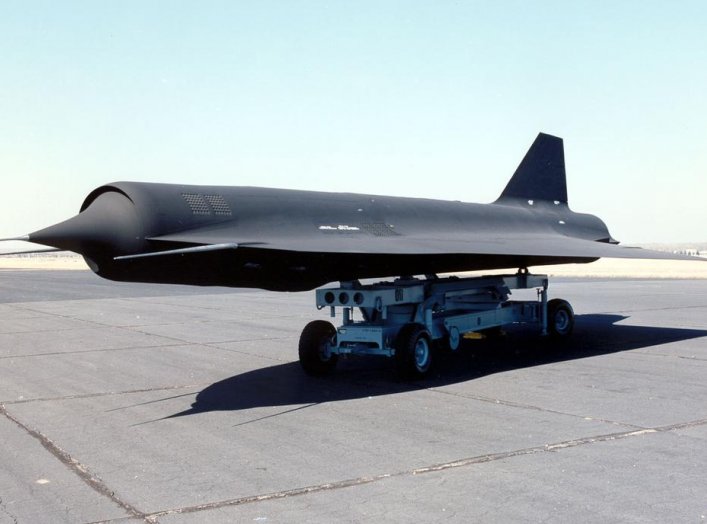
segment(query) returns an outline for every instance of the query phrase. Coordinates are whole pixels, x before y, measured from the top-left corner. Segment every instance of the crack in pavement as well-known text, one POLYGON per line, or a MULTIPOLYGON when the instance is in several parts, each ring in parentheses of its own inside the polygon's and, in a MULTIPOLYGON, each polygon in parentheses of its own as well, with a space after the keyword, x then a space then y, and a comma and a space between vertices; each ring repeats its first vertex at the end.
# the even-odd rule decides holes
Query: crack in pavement
MULTIPOLYGON (((261 337, 241 339, 230 339, 222 341, 201 342, 189 341, 175 336, 152 333, 146 330, 147 327, 175 325, 173 323, 159 324, 129 325, 115 325, 99 322, 95 320, 79 319, 74 317, 53 312, 41 312, 45 315, 81 322, 105 328, 128 331, 132 333, 137 333, 150 337, 155 337, 173 343, 157 344, 146 346, 118 348, 110 348, 90 350, 84 350, 57 352, 52 352, 30 355, 14 355, 0 356, 0 359, 29 358, 33 357, 61 355, 66 354, 87 353, 109 351, 122 351, 131 349, 170 348, 184 346, 200 346, 233 353, 243 354, 269 361, 281 362, 282 358, 270 357, 254 353, 240 351, 219 346, 219 344, 228 344, 254 342, 278 340, 297 339, 293 334, 279 337, 261 337)), ((78 329, 90 329, 88 328, 69 328, 56 330, 47 330, 47 332, 60 331, 74 331, 78 329)), ((217 321, 203 320, 195 323, 214 323, 217 321)), ((29 308, 20 306, 21 310, 38 312, 29 308)), ((230 322, 235 325, 239 322, 230 322)))
MULTIPOLYGON (((4 404, 0 404, 0 413, 40 442, 46 450, 77 475, 85 483, 99 494, 108 498, 128 513, 126 517, 110 520, 114 522, 137 519, 150 523, 156 523, 160 517, 175 514, 187 514, 221 508, 287 498, 315 493, 341 489, 378 482, 386 479, 412 476, 487 463, 521 456, 525 456, 548 452, 556 452, 575 447, 691 428, 707 424, 707 419, 697 420, 656 427, 634 429, 627 431, 580 438, 543 445, 496 453, 487 454, 401 471, 368 476, 256 495, 152 512, 143 512, 118 497, 105 483, 82 464, 40 432, 27 426, 8 412, 4 404)), ((168 388, 155 388, 147 391, 184 388, 194 386, 180 386, 168 388)), ((542 409, 532 406, 526 406, 507 403, 511 406, 533 409, 542 409)), ((111 394, 103 393, 82 396, 98 396, 111 394)), ((496 402, 495 400, 480 398, 485 401, 496 402)), ((7 513, 1 503, 0 508, 7 513)), ((77 395, 69 398, 82 397, 77 395)), ((450 393, 434 391, 440 393, 450 393)))
MULTIPOLYGON (((121 326, 117 326, 100 322, 94 320, 80 319, 69 315, 32 309, 31 307, 16 305, 12 305, 20 310, 40 314, 43 316, 50 316, 81 323, 105 327, 119 328, 121 326)), ((31 331, 33 332, 63 331, 68 331, 76 328, 62 328, 64 329, 36 330, 31 331)))
MULTIPOLYGON (((54 311, 46 311, 34 309, 28 306, 18 305, 13 305, 16 309, 37 314, 43 316, 49 316, 81 323, 92 324, 98 326, 133 330, 137 331, 141 328, 149 326, 168 326, 175 325, 175 322, 156 322, 132 324, 123 324, 119 325, 102 322, 96 319, 91 319, 59 313, 54 311)), ((246 323, 241 320, 226 320, 226 321, 206 319, 200 319, 198 320, 191 320, 191 324, 204 324, 217 323, 221 324, 225 323, 238 325, 246 323)), ((299 318, 299 315, 266 315, 252 318, 247 320, 254 321, 265 318, 267 320, 275 320, 283 318, 299 318)), ((117 301, 124 301, 141 303, 137 300, 128 301, 127 299, 113 299, 117 301)), ((55 329, 58 331, 72 330, 74 328, 66 328, 64 329, 55 329)), ((33 332, 44 332, 40 330, 33 330, 33 332)), ((150 333, 146 333, 155 336, 161 336, 150 333)), ((56 331, 54 329, 44 331, 56 331)), ((16 333, 25 333, 23 331, 16 333)), ((183 306, 179 308, 185 309, 183 306)))
POLYGON ((176 348, 196 345, 192 343, 169 343, 171 344, 166 344, 139 346, 112 347, 82 350, 73 350, 49 352, 29 354, 6 355, 0 356, 0 360, 13 359, 20 359, 40 357, 94 353, 118 351, 152 349, 163 349, 176 348))
MULTIPOLYGON (((121 329, 126 329, 132 332, 150 336, 155 336, 180 343, 175 346, 187 345, 185 346, 201 346, 213 349, 238 353, 259 357, 268 360, 281 360, 256 354, 234 350, 228 348, 220 347, 219 344, 229 344, 255 342, 267 342, 277 340, 289 340, 287 339, 297 340, 296 336, 268 337, 263 337, 221 340, 203 342, 195 341, 190 341, 170 335, 158 335, 143 330, 144 326, 128 327, 121 327, 121 329)), ((171 325, 178 325, 176 324, 168 324, 171 325)))
POLYGON ((12 520, 13 524, 18 524, 18 518, 14 514, 10 512, 3 500, 1 496, 0 498, 0 511, 12 520))
POLYGON ((643 427, 624 422, 620 422, 607 419, 586 416, 555 410, 544 408, 536 405, 519 403, 500 399, 475 395, 463 394, 449 391, 445 391, 435 388, 428 388, 427 391, 440 394, 453 396, 461 398, 475 400, 488 403, 523 409, 553 414, 588 420, 601 422, 613 425, 636 429, 647 429, 643 427))
POLYGON ((147 522, 156 523, 158 518, 175 514, 184 514, 267 501, 282 499, 314 493, 336 490, 378 482, 386 479, 412 476, 487 463, 520 456, 525 456, 548 452, 558 452, 562 450, 596 443, 620 440, 646 435, 669 432, 698 426, 707 425, 707 419, 702 419, 665 426, 613 433, 564 441, 555 443, 509 451, 482 455, 403 471, 361 477, 328 483, 308 486, 293 489, 214 502, 159 511, 145 514, 144 518, 147 522))
MULTIPOLYGON (((606 311, 597 314, 623 314, 628 313, 651 312, 670 311, 674 311, 696 309, 702 309, 707 308, 707 304, 703 305, 696 305, 674 306, 654 308, 641 308, 623 309, 616 311, 606 311)), ((634 299, 638 299, 635 296, 634 299)))
POLYGON ((632 354, 651 356, 657 356, 667 358, 674 358, 695 361, 703 362, 707 362, 707 358, 702 358, 695 356, 689 356, 673 354, 665 353, 654 352, 634 350, 632 354))
POLYGON ((149 388, 109 392, 102 392, 68 395, 56 397, 45 397, 25 399, 7 400, 0 400, 0 406, 16 404, 21 404, 35 402, 46 402, 79 399, 100 397, 125 395, 130 394, 155 392, 195 388, 202 388, 208 385, 207 383, 201 383, 199 384, 191 384, 172 386, 168 386, 149 388))
POLYGON ((46 436, 39 431, 31 428, 9 413, 4 404, 0 404, 0 415, 3 415, 35 439, 53 456, 73 472, 86 484, 97 493, 107 498, 124 510, 131 517, 147 520, 146 514, 119 498, 100 478, 95 475, 84 465, 63 450, 46 436))

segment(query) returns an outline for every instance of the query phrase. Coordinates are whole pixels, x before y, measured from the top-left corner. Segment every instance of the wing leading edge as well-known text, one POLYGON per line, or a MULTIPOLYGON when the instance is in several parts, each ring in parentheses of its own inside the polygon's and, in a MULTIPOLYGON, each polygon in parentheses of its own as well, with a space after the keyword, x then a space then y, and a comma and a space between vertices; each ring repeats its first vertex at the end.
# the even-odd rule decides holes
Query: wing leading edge
POLYGON ((463 234, 442 234, 434 236, 418 235, 402 235, 394 239, 379 237, 357 239, 355 234, 347 234, 315 237, 303 236, 274 237, 265 242, 246 241, 234 242, 232 236, 226 233, 192 231, 149 239, 157 242, 182 243, 187 247, 119 257, 115 260, 126 260, 151 256, 193 254, 238 249, 254 249, 296 253, 396 255, 447 255, 451 254, 487 256, 491 255, 566 258, 583 258, 589 261, 599 258, 701 260, 694 257, 640 248, 554 235, 521 235, 497 237, 463 234))

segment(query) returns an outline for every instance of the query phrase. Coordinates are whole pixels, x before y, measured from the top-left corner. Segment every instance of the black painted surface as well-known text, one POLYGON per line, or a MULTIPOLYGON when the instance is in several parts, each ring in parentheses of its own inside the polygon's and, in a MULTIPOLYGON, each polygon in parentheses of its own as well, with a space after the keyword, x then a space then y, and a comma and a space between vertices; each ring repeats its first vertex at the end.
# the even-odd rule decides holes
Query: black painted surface
POLYGON ((244 187, 191 186, 129 182, 118 182, 95 189, 86 199, 78 216, 30 235, 30 241, 81 253, 97 274, 110 280, 256 288, 285 291, 312 289, 328 282, 395 276, 589 262, 601 257, 636 258, 677 258, 669 254, 616 246, 605 224, 596 216, 575 213, 568 207, 562 139, 540 133, 499 199, 491 205, 411 198, 244 187))

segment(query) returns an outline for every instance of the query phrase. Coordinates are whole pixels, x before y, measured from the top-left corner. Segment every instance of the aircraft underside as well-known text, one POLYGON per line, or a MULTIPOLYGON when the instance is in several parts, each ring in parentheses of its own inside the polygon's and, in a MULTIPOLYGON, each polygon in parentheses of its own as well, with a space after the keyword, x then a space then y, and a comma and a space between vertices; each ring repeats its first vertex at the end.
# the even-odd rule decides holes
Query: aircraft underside
POLYGON ((531 266, 570 263, 591 263, 595 258, 581 258, 497 255, 480 255, 458 254, 430 255, 336 254, 328 253, 288 252, 262 249, 242 249, 228 252, 165 256, 156 264, 154 259, 121 261, 106 260, 102 262, 95 262, 100 276, 113 280, 187 284, 205 286, 249 287, 280 291, 301 291, 313 289, 330 282, 350 281, 368 278, 383 278, 480 270, 526 268, 531 266))

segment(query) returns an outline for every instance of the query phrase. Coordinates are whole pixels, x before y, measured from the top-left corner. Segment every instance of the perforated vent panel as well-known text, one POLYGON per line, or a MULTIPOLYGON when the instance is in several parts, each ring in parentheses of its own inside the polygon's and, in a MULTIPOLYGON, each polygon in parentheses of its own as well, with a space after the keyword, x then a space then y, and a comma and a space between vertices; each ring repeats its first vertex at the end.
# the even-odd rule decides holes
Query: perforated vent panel
POLYGON ((189 193, 183 193, 182 195, 185 200, 188 204, 195 215, 208 215, 212 213, 209 206, 203 196, 199 194, 189 193))
POLYGON ((224 215, 229 216, 233 214, 229 206, 223 197, 219 195, 204 195, 204 197, 211 207, 216 215, 224 215))
POLYGON ((195 193, 182 193, 183 197, 189 206, 194 215, 210 215, 231 216, 232 212, 228 204, 221 195, 203 195, 195 193))

